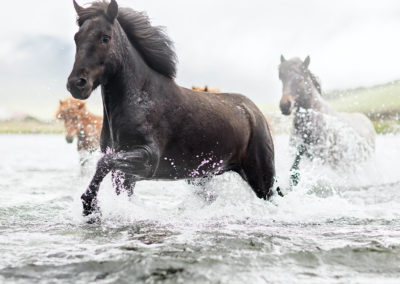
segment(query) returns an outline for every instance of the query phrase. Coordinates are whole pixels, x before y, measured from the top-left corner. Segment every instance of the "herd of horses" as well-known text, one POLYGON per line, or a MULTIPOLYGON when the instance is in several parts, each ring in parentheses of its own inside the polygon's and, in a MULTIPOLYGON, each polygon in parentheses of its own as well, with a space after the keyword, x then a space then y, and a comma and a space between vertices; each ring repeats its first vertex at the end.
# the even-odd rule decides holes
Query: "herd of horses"
MULTIPOLYGON (((78 138, 78 151, 93 151, 99 146, 103 155, 98 161, 94 175, 87 189, 81 197, 84 217, 99 212, 97 196, 102 180, 111 172, 116 193, 126 191, 130 196, 137 181, 146 180, 172 180, 185 179, 189 182, 204 179, 208 180, 227 171, 234 171, 246 181, 260 199, 268 199, 276 192, 282 196, 279 187, 275 186, 275 153, 269 123, 255 104, 244 95, 231 93, 224 93, 217 89, 194 87, 190 89, 178 86, 174 80, 176 72, 176 57, 172 42, 161 27, 151 25, 147 15, 128 8, 120 8, 115 0, 94 2, 87 9, 74 2, 79 30, 75 35, 76 53, 73 69, 68 79, 67 88, 74 98, 61 101, 57 115, 65 124, 67 141, 72 142, 73 136, 78 138), (99 85, 101 89, 104 114, 102 118, 89 113, 83 103, 99 85)), ((337 113, 323 100, 320 80, 309 71, 310 57, 303 61, 298 58, 287 60, 282 55, 278 74, 283 86, 283 94, 279 105, 283 115, 294 113, 293 126, 290 142, 296 151, 291 173, 291 185, 296 186, 299 180, 299 165, 302 158, 319 159, 335 167, 346 162, 353 163, 367 159, 375 152, 375 132, 371 123, 364 115, 337 113)), ((199 186, 207 185, 200 181, 199 186)))

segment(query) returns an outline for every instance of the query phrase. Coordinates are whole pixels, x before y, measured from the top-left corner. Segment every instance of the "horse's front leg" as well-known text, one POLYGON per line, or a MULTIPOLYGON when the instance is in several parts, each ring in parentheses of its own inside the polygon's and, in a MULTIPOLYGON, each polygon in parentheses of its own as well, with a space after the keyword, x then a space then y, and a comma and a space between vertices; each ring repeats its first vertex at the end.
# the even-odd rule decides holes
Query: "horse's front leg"
POLYGON ((121 152, 109 154, 105 154, 99 161, 97 165, 96 172, 91 181, 88 188, 81 198, 83 205, 83 215, 87 216, 98 210, 97 201, 97 196, 100 185, 102 181, 109 172, 113 170, 118 170, 131 177, 148 178, 152 176, 158 164, 158 155, 156 155, 147 147, 141 147, 129 152, 121 152))
POLYGON ((110 171, 113 168, 114 164, 113 154, 106 154, 98 161, 95 174, 92 179, 85 193, 81 197, 83 205, 83 216, 87 216, 98 210, 97 201, 97 194, 101 183, 104 178, 110 171))
POLYGON ((301 159, 301 158, 305 152, 306 149, 304 145, 299 145, 297 149, 296 156, 293 164, 290 170, 290 185, 291 187, 296 186, 299 182, 300 179, 299 166, 301 159))
POLYGON ((118 196, 122 192, 126 192, 128 196, 129 197, 133 195, 133 191, 135 186, 136 180, 135 176, 126 174, 120 171, 113 170, 112 173, 112 183, 114 187, 115 191, 118 196))

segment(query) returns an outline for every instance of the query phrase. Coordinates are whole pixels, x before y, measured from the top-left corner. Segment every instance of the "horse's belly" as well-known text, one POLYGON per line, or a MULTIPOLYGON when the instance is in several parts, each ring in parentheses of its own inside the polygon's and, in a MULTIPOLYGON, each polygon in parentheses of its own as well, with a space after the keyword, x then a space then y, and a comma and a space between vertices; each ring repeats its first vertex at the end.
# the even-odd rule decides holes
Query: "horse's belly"
POLYGON ((210 175, 216 175, 228 170, 240 162, 241 147, 234 147, 231 145, 226 145, 223 147, 217 145, 214 147, 201 147, 197 145, 193 145, 193 147, 177 147, 164 152, 161 156, 157 170, 155 174, 156 178, 180 179, 185 178, 195 178, 210 175))

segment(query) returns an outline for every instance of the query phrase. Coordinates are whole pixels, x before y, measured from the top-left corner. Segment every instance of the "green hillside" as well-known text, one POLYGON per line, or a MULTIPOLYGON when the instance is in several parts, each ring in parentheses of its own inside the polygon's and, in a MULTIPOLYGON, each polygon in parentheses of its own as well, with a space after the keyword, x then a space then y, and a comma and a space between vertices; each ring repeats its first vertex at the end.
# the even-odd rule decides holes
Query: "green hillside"
POLYGON ((400 81, 393 82, 368 88, 360 88, 351 90, 337 91, 330 92, 326 96, 333 107, 338 111, 351 112, 361 112, 365 114, 373 121, 375 128, 378 133, 400 132, 400 81))
POLYGON ((400 112, 400 80, 383 85, 376 86, 369 88, 360 88, 351 90, 337 91, 330 92, 326 96, 329 100, 332 106, 339 111, 354 112, 362 112, 369 116, 372 120, 383 119, 397 119, 400 112))

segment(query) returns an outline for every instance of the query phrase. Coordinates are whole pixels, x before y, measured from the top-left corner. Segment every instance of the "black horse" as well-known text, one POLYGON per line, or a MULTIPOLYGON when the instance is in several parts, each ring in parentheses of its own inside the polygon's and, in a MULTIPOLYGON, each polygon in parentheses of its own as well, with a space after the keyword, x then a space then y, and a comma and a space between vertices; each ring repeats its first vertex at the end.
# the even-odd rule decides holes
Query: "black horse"
POLYGON ((75 99, 87 99, 95 88, 101 85, 104 110, 104 118, 101 139, 101 149, 104 155, 98 162, 95 174, 87 190, 81 197, 85 216, 97 210, 97 195, 101 182, 110 171, 118 171, 124 174, 122 187, 129 191, 137 181, 152 179, 170 180, 200 178, 229 171, 236 171, 249 184, 259 198, 266 199, 271 196, 275 176, 274 155, 274 147, 268 126, 263 115, 253 102, 243 95, 222 93, 202 93, 178 86, 174 81, 176 70, 176 59, 172 43, 160 27, 151 26, 147 15, 128 8, 119 8, 115 0, 109 2, 95 2, 88 8, 80 7, 74 0, 74 4, 78 17, 79 31, 75 34, 76 50, 75 62, 66 87, 75 99))
POLYGON ((291 144, 296 147, 296 157, 291 170, 291 179, 292 185, 297 185, 299 180, 298 168, 302 156, 306 156, 311 159, 317 158, 335 167, 340 166, 351 166, 370 157, 374 151, 375 147, 375 138, 376 134, 373 126, 370 120, 364 115, 360 113, 341 113, 334 111, 322 97, 322 92, 320 80, 309 70, 310 56, 303 61, 298 58, 294 58, 287 60, 281 55, 281 63, 279 67, 279 77, 283 85, 283 93, 280 103, 280 108, 283 115, 290 115, 295 109, 291 140, 291 144))

